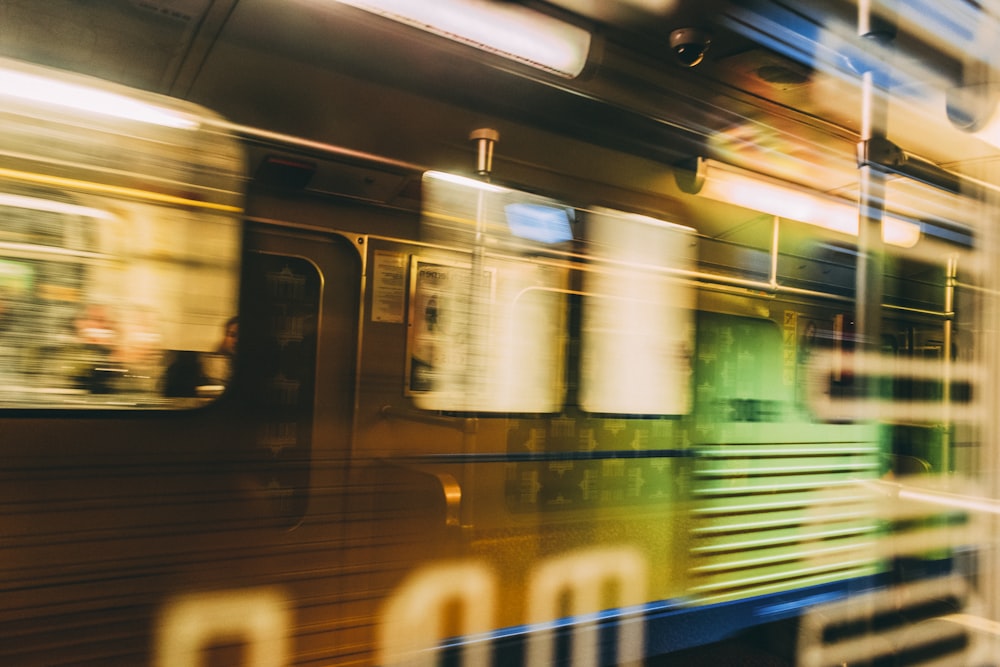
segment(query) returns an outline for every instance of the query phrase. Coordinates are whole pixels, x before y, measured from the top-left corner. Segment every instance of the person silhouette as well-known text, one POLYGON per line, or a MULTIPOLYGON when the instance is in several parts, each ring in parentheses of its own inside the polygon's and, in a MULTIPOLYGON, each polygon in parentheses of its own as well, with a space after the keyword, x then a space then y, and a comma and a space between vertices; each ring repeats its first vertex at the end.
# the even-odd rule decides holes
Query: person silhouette
POLYGON ((163 392, 165 397, 210 397, 220 395, 231 380, 233 362, 237 350, 239 333, 239 318, 233 317, 225 323, 222 338, 212 353, 201 353, 191 350, 176 351, 172 362, 168 367, 164 377, 163 392))

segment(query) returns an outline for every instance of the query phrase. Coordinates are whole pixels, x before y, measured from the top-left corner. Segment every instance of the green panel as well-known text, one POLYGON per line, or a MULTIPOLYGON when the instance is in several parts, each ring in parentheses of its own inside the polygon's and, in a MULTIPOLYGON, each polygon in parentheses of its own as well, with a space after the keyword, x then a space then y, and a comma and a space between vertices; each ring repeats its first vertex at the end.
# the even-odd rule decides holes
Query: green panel
POLYGON ((770 320, 701 312, 698 316, 695 362, 695 410, 700 420, 712 423, 739 421, 752 422, 770 422, 781 421, 786 413, 791 396, 791 388, 783 384, 782 370, 783 366, 781 333, 776 324, 770 320))

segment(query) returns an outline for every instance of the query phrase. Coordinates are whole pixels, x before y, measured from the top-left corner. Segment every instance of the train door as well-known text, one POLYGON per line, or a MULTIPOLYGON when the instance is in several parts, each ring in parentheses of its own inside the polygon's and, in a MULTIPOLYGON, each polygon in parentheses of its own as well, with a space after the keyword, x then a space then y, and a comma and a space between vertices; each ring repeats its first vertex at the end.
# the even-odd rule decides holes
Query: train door
POLYGON ((359 304, 362 270, 355 239, 333 234, 303 233, 252 223, 246 229, 241 309, 240 399, 251 433, 250 444, 256 464, 252 468, 252 482, 258 502, 256 514, 271 529, 274 550, 263 579, 248 585, 276 584, 287 604, 294 604, 294 627, 304 629, 294 640, 296 652, 336 663, 358 642, 349 624, 336 624, 332 619, 351 618, 351 610, 342 608, 352 577, 347 526, 350 517, 348 484, 359 304))

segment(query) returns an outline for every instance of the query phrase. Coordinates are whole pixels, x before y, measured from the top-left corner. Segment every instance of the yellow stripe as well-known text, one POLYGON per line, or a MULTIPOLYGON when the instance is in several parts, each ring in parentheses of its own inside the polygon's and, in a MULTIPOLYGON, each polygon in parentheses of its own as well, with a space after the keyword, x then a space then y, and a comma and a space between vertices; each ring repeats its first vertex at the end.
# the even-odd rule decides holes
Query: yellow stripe
POLYGON ((243 211, 242 207, 203 201, 199 201, 171 195, 133 188, 103 184, 43 174, 0 168, 0 178, 6 178, 25 182, 77 189, 113 195, 149 200, 164 203, 238 213, 243 211))
POLYGON ((468 226, 474 225, 476 221, 474 219, 463 216, 448 215, 434 212, 424 212, 423 215, 427 217, 434 218, 449 222, 456 222, 468 226))

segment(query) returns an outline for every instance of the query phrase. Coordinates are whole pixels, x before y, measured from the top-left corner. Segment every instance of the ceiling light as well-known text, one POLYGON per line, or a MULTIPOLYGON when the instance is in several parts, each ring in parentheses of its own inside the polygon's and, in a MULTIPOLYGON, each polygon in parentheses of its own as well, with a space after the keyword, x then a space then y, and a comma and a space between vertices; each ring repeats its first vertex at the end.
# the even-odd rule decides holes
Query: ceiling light
MULTIPOLYGON (((947 116, 954 127, 983 141, 995 148, 1000 148, 1000 114, 997 110, 1000 91, 996 84, 979 84, 952 88, 947 91, 944 104, 947 116)), ((940 109, 941 102, 937 95, 933 95, 931 104, 940 109)))
MULTIPOLYGON (((693 168, 679 168, 674 171, 677 183, 682 191, 769 214, 774 216, 807 223, 845 234, 857 235, 859 227, 859 207, 845 200, 826 196, 784 181, 763 176, 711 160, 699 158, 693 168)), ((919 224, 889 216, 883 218, 882 235, 884 243, 910 248, 918 242, 921 233, 919 224)))
POLYGON ((509 192, 509 189, 480 180, 447 172, 433 171, 426 171, 423 176, 426 178, 435 179, 470 188, 487 192, 509 192))
POLYGON ((484 0, 338 0, 343 3, 525 64, 569 78, 578 77, 586 64, 592 36, 587 30, 517 4, 484 0))
POLYGON ((192 115, 119 93, 98 83, 81 83, 58 77, 56 72, 50 73, 28 68, 5 61, 0 66, 0 96, 11 97, 34 103, 62 107, 76 111, 90 112, 121 119, 137 121, 180 129, 193 129, 199 126, 198 120, 192 115))

